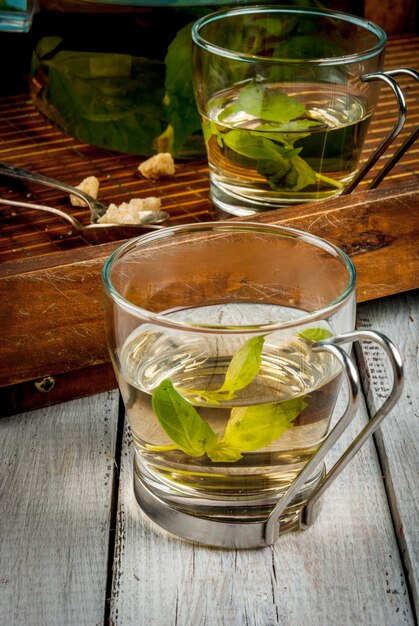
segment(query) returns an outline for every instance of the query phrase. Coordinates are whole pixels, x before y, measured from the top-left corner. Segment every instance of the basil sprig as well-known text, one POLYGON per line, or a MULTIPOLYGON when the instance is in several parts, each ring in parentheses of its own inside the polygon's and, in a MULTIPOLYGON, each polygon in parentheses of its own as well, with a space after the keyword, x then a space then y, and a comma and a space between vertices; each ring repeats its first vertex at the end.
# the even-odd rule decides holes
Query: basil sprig
POLYGON ((314 327, 312 328, 308 328, 298 333, 298 337, 314 342, 316 342, 324 340, 333 336, 331 332, 327 329, 319 327, 314 327))
POLYGON ((217 404, 218 402, 233 399, 237 391, 245 388, 255 377, 258 373, 261 365, 264 336, 262 335, 250 339, 246 341, 236 354, 232 358, 226 372, 224 382, 218 390, 195 390, 184 388, 179 389, 182 393, 190 395, 193 394, 197 396, 202 400, 217 404))
MULTIPOLYGON (((253 451, 266 446, 282 436, 292 425, 293 421, 307 405, 302 397, 278 403, 270 403, 257 406, 233 408, 222 438, 218 436, 190 403, 178 393, 169 379, 165 379, 153 392, 152 401, 153 409, 162 428, 178 448, 190 456, 197 457, 206 454, 213 462, 234 462, 242 458, 242 451, 253 451)), ((158 450, 157 446, 152 446, 152 450, 158 450)), ((164 445, 163 449, 173 449, 164 445)))
POLYGON ((259 81, 253 80, 242 89, 236 101, 225 108, 216 120, 223 124, 228 124, 230 117, 242 111, 261 121, 260 127, 251 130, 235 128, 227 131, 218 129, 214 123, 204 124, 204 136, 207 142, 213 133, 217 135, 217 142, 221 149, 228 150, 256 161, 256 170, 265 177, 272 190, 298 191, 310 185, 315 184, 320 180, 338 188, 342 188, 342 184, 315 171, 299 154, 303 148, 294 148, 295 142, 308 136, 311 129, 322 125, 320 121, 308 118, 306 108, 300 101, 277 89, 273 89, 259 81))
MULTIPOLYGON (((150 446, 154 451, 179 449, 190 456, 197 457, 205 454, 214 462, 235 462, 242 458, 242 453, 258 450, 277 440, 292 426, 295 419, 307 406, 303 396, 284 401, 253 406, 233 407, 222 437, 215 433, 208 423, 203 420, 194 406, 179 393, 169 379, 164 379, 152 393, 152 406, 160 425, 174 445, 164 446, 150 446)), ((234 398, 236 392, 248 386, 259 373, 265 336, 261 335, 247 340, 231 360, 226 372, 224 382, 218 390, 212 391, 181 389, 182 393, 193 394, 201 399, 214 403, 234 398)), ((332 335, 329 330, 321 328, 310 328, 303 331, 297 336, 309 341, 318 341, 332 335)))
POLYGON ((154 391, 152 397, 152 405, 161 426, 166 433, 175 444, 177 444, 182 451, 191 456, 202 456, 206 451, 217 443, 217 436, 208 424, 199 415, 195 408, 177 392, 169 379, 165 379, 154 391))

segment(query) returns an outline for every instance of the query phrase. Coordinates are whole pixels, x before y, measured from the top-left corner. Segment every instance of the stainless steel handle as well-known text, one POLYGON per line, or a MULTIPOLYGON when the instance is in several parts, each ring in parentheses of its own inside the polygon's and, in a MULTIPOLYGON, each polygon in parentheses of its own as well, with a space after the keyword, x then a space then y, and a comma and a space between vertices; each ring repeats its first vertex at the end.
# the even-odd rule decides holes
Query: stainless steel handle
MULTIPOLYGON (((371 155, 348 186, 347 186, 342 195, 346 195, 352 192, 363 179, 375 164, 393 143, 403 128, 407 118, 407 106, 405 97, 403 92, 395 77, 399 75, 407 75, 419 82, 419 72, 410 68, 399 68, 380 72, 367 74, 361 77, 364 82, 379 81, 386 83, 392 90, 395 95, 398 106, 398 117, 392 129, 385 139, 371 155)), ((376 188, 379 184, 400 159, 407 150, 416 140, 419 135, 419 127, 416 126, 408 137, 376 175, 368 187, 370 189, 376 188)))
MULTIPOLYGON (((410 147, 415 142, 419 135, 419 126, 416 126, 405 140, 377 174, 374 179, 369 185, 369 189, 375 189, 380 183, 391 170, 410 147)), ((386 72, 388 76, 393 77, 399 75, 407 75, 414 79, 417 82, 419 82, 419 72, 410 68, 400 68, 398 69, 390 70, 386 72)))
POLYGON ((306 480, 310 477, 345 430, 352 420, 358 407, 360 391, 360 385, 357 371, 351 359, 340 345, 357 341, 368 340, 377 343, 386 353, 393 371, 393 386, 387 399, 352 442, 338 460, 319 483, 300 512, 299 526, 302 530, 312 524, 314 508, 319 498, 336 478, 395 405, 401 394, 403 385, 403 368, 400 355, 393 343, 385 336, 375 331, 360 330, 338 336, 316 343, 312 349, 317 352, 326 351, 334 355, 341 363, 346 374, 349 392, 349 397, 347 407, 344 413, 323 443, 303 469, 272 511, 265 524, 265 541, 267 545, 272 545, 279 536, 280 530, 278 520, 306 480))

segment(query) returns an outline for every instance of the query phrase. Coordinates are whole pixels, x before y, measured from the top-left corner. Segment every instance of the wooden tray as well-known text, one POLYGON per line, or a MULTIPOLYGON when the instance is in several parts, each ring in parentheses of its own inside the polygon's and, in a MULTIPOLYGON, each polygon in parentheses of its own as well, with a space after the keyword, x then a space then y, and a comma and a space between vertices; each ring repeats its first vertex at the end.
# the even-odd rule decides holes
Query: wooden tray
MULTIPOLYGON (((18 212, 6 206, 0 208, 0 322, 1 326, 0 355, 3 366, 0 375, 0 413, 5 415, 116 387, 105 342, 101 302, 101 269, 106 258, 118 244, 89 246, 58 220, 32 211, 18 212)), ((265 213, 252 219, 280 223, 309 231, 336 243, 351 255, 357 267, 359 279, 358 298, 359 302, 419 287, 418 221, 419 203, 418 148, 414 145, 382 184, 380 190, 366 192, 366 180, 353 195, 334 200, 265 213)), ((133 196, 158 195, 162 198, 162 207, 170 213, 172 224, 221 219, 227 216, 214 208, 208 198, 208 175, 205 161, 177 164, 177 173, 173 178, 158 184, 140 178, 136 169, 141 159, 131 155, 116 154, 84 144, 63 135, 37 112, 26 95, 7 97, 0 104, 0 160, 32 169, 76 185, 87 175, 95 174, 101 181, 101 199, 105 202, 121 202, 133 196)), ((11 199, 22 199, 67 209, 69 203, 60 191, 5 180, 0 192, 11 199)), ((382 141, 392 124, 393 96, 383 90, 362 159, 382 141)), ((403 36, 393 40, 388 47, 387 66, 419 65, 419 37, 403 36)), ((419 117, 419 86, 406 81, 410 123, 400 141, 419 117)), ((87 210, 75 208, 74 213, 80 220, 88 221, 87 210)))

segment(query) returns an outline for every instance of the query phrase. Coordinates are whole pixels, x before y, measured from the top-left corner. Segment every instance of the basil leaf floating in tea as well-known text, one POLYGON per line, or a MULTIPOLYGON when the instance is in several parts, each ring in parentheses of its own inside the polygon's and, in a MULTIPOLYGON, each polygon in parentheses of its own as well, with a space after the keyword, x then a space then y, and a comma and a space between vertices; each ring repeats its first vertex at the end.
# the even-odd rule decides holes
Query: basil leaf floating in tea
POLYGON ((308 328, 298 333, 298 337, 309 340, 313 342, 316 342, 324 340, 333 336, 333 333, 327 329, 319 327, 314 327, 312 328, 308 328))
POLYGON ((224 382, 219 391, 233 394, 237 391, 244 388, 255 378, 259 371, 262 358, 262 353, 265 337, 261 335, 247 340, 231 360, 226 373, 224 382))
POLYGON ((255 378, 259 371, 261 363, 264 340, 264 334, 247 340, 232 358, 226 372, 224 381, 221 387, 215 390, 199 390, 179 388, 181 392, 189 395, 193 394, 203 400, 214 403, 234 398, 236 392, 246 387, 255 378))
POLYGON ((309 136, 309 130, 319 126, 324 126, 323 122, 309 118, 305 105, 298 100, 255 79, 242 88, 236 101, 224 108, 218 117, 218 121, 230 127, 236 123, 234 118, 244 113, 253 117, 258 126, 249 128, 236 128, 227 131, 219 129, 215 124, 206 129, 205 137, 208 142, 213 133, 217 135, 217 142, 222 150, 224 146, 238 155, 255 160, 257 172, 265 177, 270 187, 275 191, 296 192, 323 181, 333 187, 342 188, 343 184, 317 172, 300 156, 303 147, 293 147, 296 142, 309 136))
POLYGON ((206 449, 217 442, 217 436, 209 425, 200 416, 194 407, 178 393, 169 379, 165 379, 160 384, 153 392, 152 397, 152 403, 153 409, 162 428, 170 438, 184 453, 194 457, 202 456, 205 453, 206 449))
POLYGON ((285 176, 282 181, 282 188, 293 191, 298 191, 312 184, 316 184, 318 176, 310 166, 300 157, 291 158, 291 167, 285 176))
MULTIPOLYGON (((282 402, 232 408, 223 436, 220 438, 200 416, 196 409, 177 391, 169 379, 165 379, 152 393, 152 406, 161 427, 176 446, 150 447, 154 450, 172 450, 177 448, 194 457, 206 454, 214 462, 232 463, 242 458, 242 452, 253 451, 266 446, 278 439, 291 427, 294 420, 307 405, 302 397, 288 400, 282 402)), ((216 402, 215 398, 224 393, 223 400, 232 398, 236 392, 251 383, 259 372, 264 339, 263 335, 247 340, 230 361, 222 387, 216 392, 189 390, 181 390, 216 402)))
POLYGON ((221 138, 218 134, 217 127, 214 121, 210 120, 204 120, 202 123, 202 128, 204 139, 207 143, 208 143, 210 139, 213 134, 217 136, 217 141, 221 149, 223 146, 222 140, 221 138))
POLYGON ((162 428, 176 446, 150 446, 154 450, 172 450, 177 448, 190 456, 197 457, 206 454, 214 462, 223 462, 232 463, 242 458, 242 452, 253 451, 266 446, 278 439, 291 427, 294 420, 307 405, 302 397, 281 402, 255 406, 233 408, 221 440, 208 424, 199 415, 195 408, 178 393, 169 379, 165 379, 154 391, 152 397, 152 406, 162 428))
POLYGON ((275 190, 282 188, 284 179, 287 175, 293 171, 291 160, 277 158, 268 160, 262 159, 258 161, 257 168, 258 172, 267 179, 271 188, 275 190))
POLYGON ((231 450, 248 451, 253 451, 264 447, 280 438, 291 426, 296 417, 308 406, 303 397, 299 397, 285 401, 255 406, 233 408, 223 436, 219 445, 231 450))
POLYGON ((214 462, 232 463, 239 460, 244 456, 237 450, 232 450, 218 442, 215 446, 207 450, 207 456, 214 462))
POLYGON ((233 130, 222 135, 222 140, 225 145, 237 153, 250 158, 257 160, 269 158, 274 159, 290 158, 299 154, 301 148, 295 149, 281 146, 267 138, 263 134, 252 131, 252 132, 241 130, 233 130))
POLYGON ((256 118, 277 123, 285 123, 297 118, 302 117, 306 111, 305 106, 296 99, 289 96, 280 90, 271 88, 258 81, 252 81, 241 90, 238 98, 234 106, 243 111, 256 118))

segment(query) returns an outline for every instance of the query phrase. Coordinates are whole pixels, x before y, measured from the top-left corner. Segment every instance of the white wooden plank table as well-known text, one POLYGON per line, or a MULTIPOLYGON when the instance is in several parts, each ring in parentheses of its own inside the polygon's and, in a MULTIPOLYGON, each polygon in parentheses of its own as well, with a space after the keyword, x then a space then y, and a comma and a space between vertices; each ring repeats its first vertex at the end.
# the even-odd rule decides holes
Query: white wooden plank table
MULTIPOLYGON (((399 345, 405 364, 406 381, 404 395, 375 438, 369 441, 324 496, 321 514, 309 531, 285 535, 271 548, 245 551, 210 549, 174 538, 148 520, 136 503, 132 488, 132 450, 116 391, 0 420, 0 625, 45 625, 230 626, 267 626, 414 625, 419 614, 419 421, 418 347, 419 293, 411 293, 359 306, 359 326, 381 329, 399 345)), ((367 344, 357 356, 365 384, 365 402, 351 432, 358 430, 390 385, 383 356, 367 344), (372 381, 375 391, 368 390, 372 381)), ((345 444, 344 439, 335 446, 332 456, 336 459, 345 444)))

